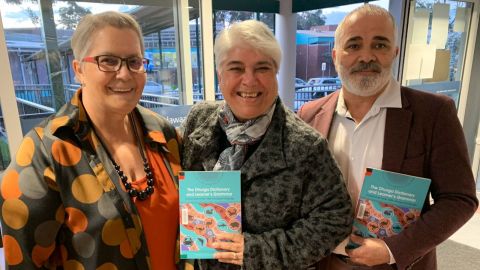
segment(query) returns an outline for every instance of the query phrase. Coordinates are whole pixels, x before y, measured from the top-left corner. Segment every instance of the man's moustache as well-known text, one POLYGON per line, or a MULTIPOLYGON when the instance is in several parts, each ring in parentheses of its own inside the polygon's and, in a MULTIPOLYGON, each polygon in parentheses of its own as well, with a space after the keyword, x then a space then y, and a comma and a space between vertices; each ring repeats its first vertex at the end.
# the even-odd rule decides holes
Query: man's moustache
POLYGON ((361 62, 353 67, 350 71, 352 73, 364 71, 371 71, 380 73, 382 69, 381 70, 381 66, 377 63, 373 62, 365 63, 361 62))

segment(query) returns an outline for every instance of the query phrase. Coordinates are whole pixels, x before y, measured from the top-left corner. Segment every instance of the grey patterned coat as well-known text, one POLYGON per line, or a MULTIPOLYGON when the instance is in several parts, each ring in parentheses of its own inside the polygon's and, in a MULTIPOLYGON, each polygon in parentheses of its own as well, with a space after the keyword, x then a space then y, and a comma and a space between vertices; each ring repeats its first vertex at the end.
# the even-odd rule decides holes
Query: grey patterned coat
MULTIPOLYGON (((340 172, 328 149, 327 142, 314 130, 298 118, 278 100, 276 108, 271 122, 262 141, 241 168, 242 200, 242 223, 245 241, 243 269, 306 269, 325 256, 350 234, 352 219, 352 204, 346 189, 340 172)), ((220 146, 224 133, 217 121, 218 104, 204 103, 193 106, 184 124, 183 170, 212 170, 222 150, 220 146)), ((200 264, 202 269, 241 269, 237 266, 220 263, 215 260, 201 260, 200 264)))

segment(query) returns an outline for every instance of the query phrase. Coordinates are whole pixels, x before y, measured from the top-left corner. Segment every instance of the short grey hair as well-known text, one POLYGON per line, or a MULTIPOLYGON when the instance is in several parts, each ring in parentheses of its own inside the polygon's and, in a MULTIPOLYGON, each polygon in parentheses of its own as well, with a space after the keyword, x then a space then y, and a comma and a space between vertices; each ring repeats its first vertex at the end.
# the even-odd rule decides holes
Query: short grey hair
POLYGON ((357 8, 352 11, 344 17, 337 27, 335 33, 335 43, 333 47, 338 48, 339 45, 337 41, 339 41, 343 34, 346 21, 352 16, 357 14, 361 15, 380 16, 384 17, 389 19, 393 26, 394 30, 394 38, 393 43, 395 43, 397 39, 397 29, 394 17, 392 15, 389 11, 379 6, 371 4, 365 4, 357 8))
POLYGON ((281 59, 281 50, 278 42, 272 32, 267 25, 262 22, 255 20, 248 20, 236 23, 235 23, 224 29, 219 33, 215 40, 214 50, 216 69, 219 71, 226 55, 232 48, 248 46, 252 48, 264 55, 271 58, 275 67, 276 71, 278 71, 281 59))
POLYGON ((142 57, 144 53, 144 43, 141 29, 134 17, 128 14, 115 11, 108 11, 96 14, 88 14, 80 21, 71 39, 71 47, 73 51, 74 57, 76 60, 81 61, 89 51, 93 40, 98 31, 109 26, 116 28, 122 29, 124 28, 133 30, 138 36, 140 42, 142 57))

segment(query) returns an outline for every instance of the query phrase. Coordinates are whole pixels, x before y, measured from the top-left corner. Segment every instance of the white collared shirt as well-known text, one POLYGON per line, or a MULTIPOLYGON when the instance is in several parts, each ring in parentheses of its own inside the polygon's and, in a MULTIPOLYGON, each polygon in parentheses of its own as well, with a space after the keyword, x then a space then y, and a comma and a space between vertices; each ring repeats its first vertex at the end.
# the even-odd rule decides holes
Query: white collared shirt
MULTIPOLYGON (((352 118, 346 106, 343 96, 343 87, 340 93, 328 138, 329 142, 329 147, 336 159, 346 182, 347 188, 356 207, 363 182, 365 168, 369 167, 376 168, 381 168, 382 164, 385 127, 387 108, 401 108, 400 85, 392 76, 384 92, 380 94, 370 109, 359 123, 352 118)), ((345 245, 349 242, 346 238, 340 245, 335 248, 334 253, 342 254, 346 255, 345 250, 345 245)))

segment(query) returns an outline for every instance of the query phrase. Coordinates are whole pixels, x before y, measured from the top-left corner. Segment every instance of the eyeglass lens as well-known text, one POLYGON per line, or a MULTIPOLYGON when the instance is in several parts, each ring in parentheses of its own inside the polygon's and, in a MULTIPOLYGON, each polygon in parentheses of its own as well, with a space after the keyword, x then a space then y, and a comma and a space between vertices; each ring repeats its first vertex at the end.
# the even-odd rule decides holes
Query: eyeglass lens
POLYGON ((100 70, 105 71, 116 71, 120 70, 123 60, 125 61, 129 70, 136 72, 140 72, 144 70, 144 59, 139 57, 132 57, 124 59, 120 58, 121 57, 105 55, 103 56, 98 56, 97 60, 100 70))

